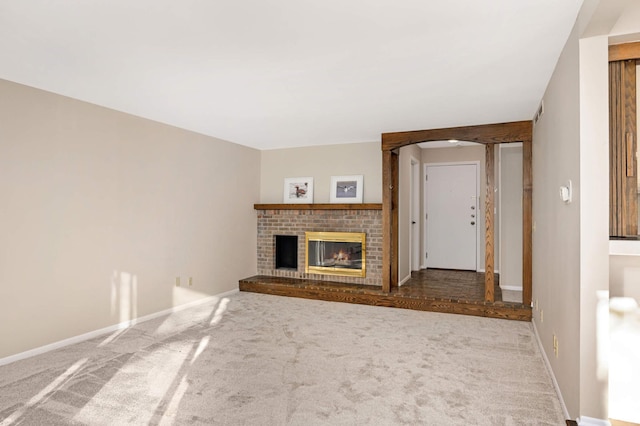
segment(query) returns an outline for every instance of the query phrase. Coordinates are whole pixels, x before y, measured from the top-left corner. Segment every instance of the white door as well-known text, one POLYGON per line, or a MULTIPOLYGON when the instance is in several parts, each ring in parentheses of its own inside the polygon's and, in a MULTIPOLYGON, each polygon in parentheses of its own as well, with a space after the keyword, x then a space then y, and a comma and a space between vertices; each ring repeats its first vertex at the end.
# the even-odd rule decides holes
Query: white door
POLYGON ((477 164, 458 164, 454 165, 426 165, 425 197, 426 211, 427 248, 426 259, 428 268, 434 268, 468 270, 476 270, 477 230, 478 223, 477 164))

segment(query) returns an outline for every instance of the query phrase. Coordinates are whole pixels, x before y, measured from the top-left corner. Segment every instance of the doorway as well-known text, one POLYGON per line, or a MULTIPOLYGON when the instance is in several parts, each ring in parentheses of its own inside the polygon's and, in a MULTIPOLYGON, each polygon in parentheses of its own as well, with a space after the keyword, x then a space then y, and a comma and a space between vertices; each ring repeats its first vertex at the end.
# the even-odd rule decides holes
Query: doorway
POLYGON ((500 145, 498 152, 498 226, 499 245, 497 245, 500 271, 500 284, 504 301, 521 303, 523 286, 522 277, 522 231, 522 223, 523 207, 521 202, 523 193, 521 182, 522 178, 522 144, 518 143, 500 145))
MULTIPOLYGON (((398 212, 399 174, 399 152, 400 148, 425 142, 461 140, 482 143, 485 147, 485 175, 487 188, 493 188, 495 180, 495 146, 504 143, 523 142, 522 206, 523 210, 522 242, 523 246, 523 303, 530 311, 532 296, 532 200, 533 187, 532 162, 532 120, 524 121, 422 130, 387 133, 382 134, 382 229, 383 248, 382 253, 382 288, 386 293, 398 288, 398 280, 399 216, 398 212)), ((485 296, 485 302, 494 303, 495 265, 493 214, 485 214, 485 296)), ((483 209, 487 213, 495 211, 494 192, 487 190, 483 209)))
POLYGON ((425 164, 425 186, 424 197, 425 201, 426 259, 427 268, 466 270, 477 271, 477 265, 479 218, 478 208, 479 180, 479 165, 476 161, 467 163, 453 163, 425 164))

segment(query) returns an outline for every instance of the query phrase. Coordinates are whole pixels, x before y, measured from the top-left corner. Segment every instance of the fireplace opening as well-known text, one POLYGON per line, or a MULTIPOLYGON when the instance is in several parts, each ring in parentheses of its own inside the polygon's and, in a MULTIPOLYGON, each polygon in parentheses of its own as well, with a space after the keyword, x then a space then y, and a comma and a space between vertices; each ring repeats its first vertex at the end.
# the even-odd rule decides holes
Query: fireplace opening
POLYGON ((365 269, 365 233, 315 232, 306 232, 306 273, 312 273, 364 277, 366 276, 365 269))
POLYGON ((276 269, 292 269, 297 270, 298 266, 298 236, 282 235, 275 235, 275 252, 276 250, 275 265, 276 269))

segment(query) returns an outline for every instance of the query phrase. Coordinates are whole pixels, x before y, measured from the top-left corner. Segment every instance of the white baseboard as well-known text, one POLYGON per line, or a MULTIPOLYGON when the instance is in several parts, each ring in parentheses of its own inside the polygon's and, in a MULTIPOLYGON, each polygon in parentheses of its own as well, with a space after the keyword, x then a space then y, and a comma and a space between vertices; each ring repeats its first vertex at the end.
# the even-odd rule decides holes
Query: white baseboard
MULTIPOLYGON (((476 272, 483 273, 487 272, 485 268, 479 268, 481 269, 477 269, 476 272)), ((498 270, 494 270, 494 274, 498 274, 501 272, 498 270)))
POLYGON ((570 419, 569 413, 563 398, 560 388, 556 379, 549 360, 547 356, 543 346, 534 321, 532 320, 531 322, 538 345, 544 361, 544 363, 551 378, 554 387, 558 396, 565 419, 570 419))
MULTIPOLYGON (((546 367, 552 380, 555 389, 559 399, 563 413, 566 419, 570 419, 570 417, 560 389, 549 360, 544 349, 534 321, 531 322, 536 339, 546 367)), ((611 426, 611 423, 607 420, 593 418, 585 416, 582 416, 576 419, 579 426, 611 426)))
POLYGON ((586 416, 582 416, 577 419, 578 426, 611 426, 611 423, 607 420, 600 419, 588 417, 586 416))
POLYGON ((214 299, 229 296, 238 292, 238 289, 232 290, 200 299, 157 312, 141 317, 126 321, 117 324, 69 338, 39 347, 0 359, 0 366, 42 354, 50 351, 81 342, 109 333, 124 329, 140 323, 183 310, 206 303, 214 299))
POLYGON ((520 286, 507 286, 500 285, 498 286, 502 289, 500 290, 517 291, 523 291, 523 288, 520 286))
POLYGON ((403 279, 399 282, 398 286, 401 286, 411 279, 411 274, 408 275, 403 279))

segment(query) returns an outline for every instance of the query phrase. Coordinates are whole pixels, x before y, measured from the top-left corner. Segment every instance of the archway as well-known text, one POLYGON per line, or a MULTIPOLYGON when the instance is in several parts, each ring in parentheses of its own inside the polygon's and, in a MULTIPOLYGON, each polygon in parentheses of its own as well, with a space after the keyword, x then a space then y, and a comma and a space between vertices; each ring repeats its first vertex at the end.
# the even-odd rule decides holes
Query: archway
POLYGON ((420 143, 455 139, 485 144, 487 192, 485 198, 485 302, 494 302, 494 225, 493 221, 494 193, 488 189, 494 187, 494 154, 495 144, 522 142, 523 146, 523 252, 523 305, 531 306, 532 289, 532 121, 521 121, 505 123, 389 133, 382 133, 383 169, 383 261, 382 284, 384 291, 389 292, 398 287, 398 186, 399 182, 398 163, 398 151, 400 147, 420 143))

